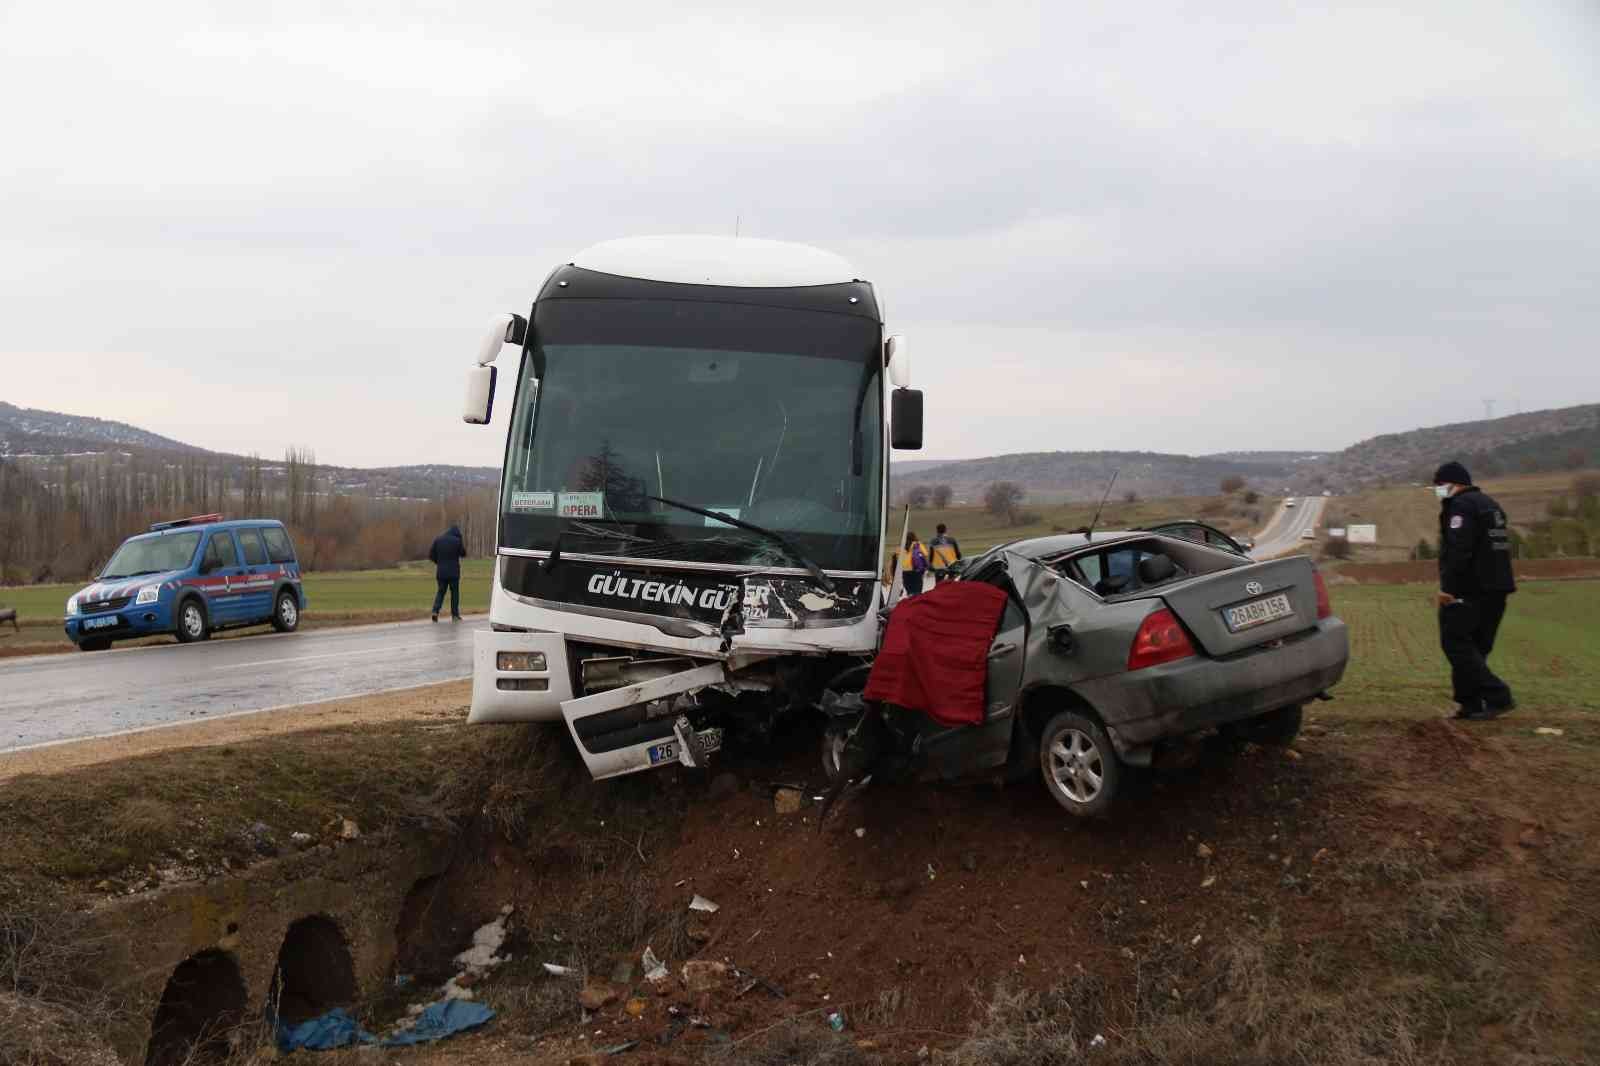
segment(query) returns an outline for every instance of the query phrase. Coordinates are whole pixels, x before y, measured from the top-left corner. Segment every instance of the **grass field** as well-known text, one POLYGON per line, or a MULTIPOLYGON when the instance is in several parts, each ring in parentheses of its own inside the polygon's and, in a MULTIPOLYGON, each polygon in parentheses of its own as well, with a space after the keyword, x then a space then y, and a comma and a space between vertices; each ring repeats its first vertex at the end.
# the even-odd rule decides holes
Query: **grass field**
MULTIPOLYGON (((1324 526, 1354 523, 1377 524, 1379 543, 1373 546, 1354 546, 1354 559, 1361 561, 1395 561, 1406 559, 1420 539, 1433 543, 1438 534, 1438 504, 1429 487, 1403 486, 1372 489, 1329 500, 1324 526)), ((1568 493, 1575 478, 1594 471, 1575 471, 1520 475, 1485 480, 1481 487, 1501 504, 1513 526, 1525 531, 1531 522, 1545 518, 1547 505, 1555 498, 1568 493)))
MULTIPOLYGON (((1328 706, 1341 716, 1386 720, 1415 717, 1450 708, 1449 670, 1439 647, 1432 585, 1334 586, 1331 591, 1335 612, 1350 625, 1351 659, 1346 677, 1336 690, 1337 702, 1328 706)), ((1600 710, 1600 601, 1600 581, 1525 582, 1511 598, 1490 665, 1512 686, 1520 706, 1510 721, 1560 725, 1559 720, 1587 716, 1600 710)))

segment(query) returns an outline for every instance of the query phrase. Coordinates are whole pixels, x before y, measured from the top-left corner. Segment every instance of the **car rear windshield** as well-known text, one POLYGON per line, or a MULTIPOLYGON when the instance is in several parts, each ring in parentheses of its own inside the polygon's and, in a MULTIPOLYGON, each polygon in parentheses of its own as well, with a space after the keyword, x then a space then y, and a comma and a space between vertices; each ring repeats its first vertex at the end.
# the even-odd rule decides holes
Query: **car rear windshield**
POLYGON ((279 527, 268 527, 260 530, 265 540, 269 560, 274 563, 293 563, 295 559, 293 547, 285 530, 279 527))
POLYGON ((193 558, 201 536, 198 531, 133 538, 123 543, 109 561, 101 575, 102 580, 137 576, 188 568, 193 558))

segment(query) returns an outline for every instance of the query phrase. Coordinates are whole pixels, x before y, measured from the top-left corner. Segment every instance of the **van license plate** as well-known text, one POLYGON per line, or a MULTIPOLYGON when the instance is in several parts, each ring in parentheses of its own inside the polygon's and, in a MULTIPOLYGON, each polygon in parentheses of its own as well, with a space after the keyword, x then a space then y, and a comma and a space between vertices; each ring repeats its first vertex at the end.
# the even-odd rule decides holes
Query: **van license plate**
MULTIPOLYGON (((652 766, 667 762, 678 761, 678 745, 676 739, 652 745, 648 750, 649 761, 652 766)), ((704 751, 708 754, 720 750, 724 731, 718 727, 697 732, 704 751)))
POLYGON ((96 630, 106 628, 116 628, 120 623, 120 616, 107 616, 85 619, 79 624, 82 630, 96 630))
POLYGON ((1284 618, 1292 617, 1294 613, 1287 594, 1281 593, 1266 598, 1227 608, 1223 612, 1225 622, 1230 632, 1237 632, 1284 618))

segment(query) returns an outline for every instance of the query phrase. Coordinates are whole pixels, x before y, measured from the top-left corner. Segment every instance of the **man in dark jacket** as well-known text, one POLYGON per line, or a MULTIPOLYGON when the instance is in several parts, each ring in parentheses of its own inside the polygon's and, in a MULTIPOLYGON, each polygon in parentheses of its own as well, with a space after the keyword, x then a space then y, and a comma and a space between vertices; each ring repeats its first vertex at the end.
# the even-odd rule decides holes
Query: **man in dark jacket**
POLYGON ((446 589, 450 592, 452 620, 461 621, 459 605, 460 591, 460 560, 466 556, 463 538, 458 526, 452 525, 449 529, 434 540, 430 548, 428 557, 436 566, 437 591, 432 608, 432 621, 437 622, 446 589))
POLYGON ((1441 501, 1438 605, 1441 646, 1451 666, 1453 695, 1460 708, 1456 717, 1471 720, 1493 719, 1516 706, 1509 686, 1489 669, 1487 663, 1510 593, 1514 592, 1509 529, 1504 512, 1494 500, 1471 483, 1470 475, 1462 464, 1451 461, 1440 466, 1434 477, 1435 490, 1441 501))

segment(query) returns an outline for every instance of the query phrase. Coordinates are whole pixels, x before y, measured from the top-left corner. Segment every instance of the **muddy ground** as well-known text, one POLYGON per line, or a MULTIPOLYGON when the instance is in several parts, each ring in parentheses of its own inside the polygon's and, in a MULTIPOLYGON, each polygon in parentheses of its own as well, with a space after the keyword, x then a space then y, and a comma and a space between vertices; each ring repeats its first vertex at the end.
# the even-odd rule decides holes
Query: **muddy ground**
MULTIPOLYGON (((1038 786, 944 788, 871 786, 847 799, 819 832, 815 805, 779 814, 774 785, 821 785, 811 737, 800 731, 772 750, 729 752, 714 776, 675 770, 591 784, 559 732, 463 728, 456 693, 444 694, 375 726, 306 721, 327 728, 167 750, 89 767, 63 762, 0 784, 13 857, 35 856, 28 872, 0 862, 0 875, 83 902, 140 889, 144 859, 186 853, 185 865, 227 877, 224 867, 250 861, 227 818, 273 821, 274 790, 292 789, 291 819, 315 828, 354 811, 372 840, 449 820, 456 834, 448 872, 412 897, 399 918, 396 969, 423 987, 444 979, 476 926, 511 905, 510 959, 474 990, 499 1013, 487 1029, 423 1051, 304 1054, 305 1062, 488 1063, 594 1061, 637 1063, 1073 1062, 1089 1051, 1101 1062, 1587 1062, 1600 1041, 1600 734, 1585 720, 1562 720, 1560 736, 1536 734, 1528 716, 1470 727, 1437 719, 1349 717, 1328 704, 1294 750, 1205 751, 1191 767, 1140 776, 1114 820, 1071 822, 1038 786), (202 831, 179 817, 151 827, 130 814, 129 789, 157 796, 193 770, 259 795, 208 810, 202 831), (123 832, 75 837, 71 864, 40 862, 41 842, 92 816, 101 793, 119 795, 123 832), (647 945, 672 968, 669 983, 647 982, 638 963, 647 945), (686 908, 697 892, 720 906, 708 917, 686 908), (94 862, 95 848, 115 845, 117 867, 94 862), (573 967, 577 977, 549 978, 542 962, 573 967)), ((354 1006, 375 1023, 393 1017, 405 1004, 379 996, 354 1006)), ((211 806, 187 793, 168 804, 177 813, 211 806)))

